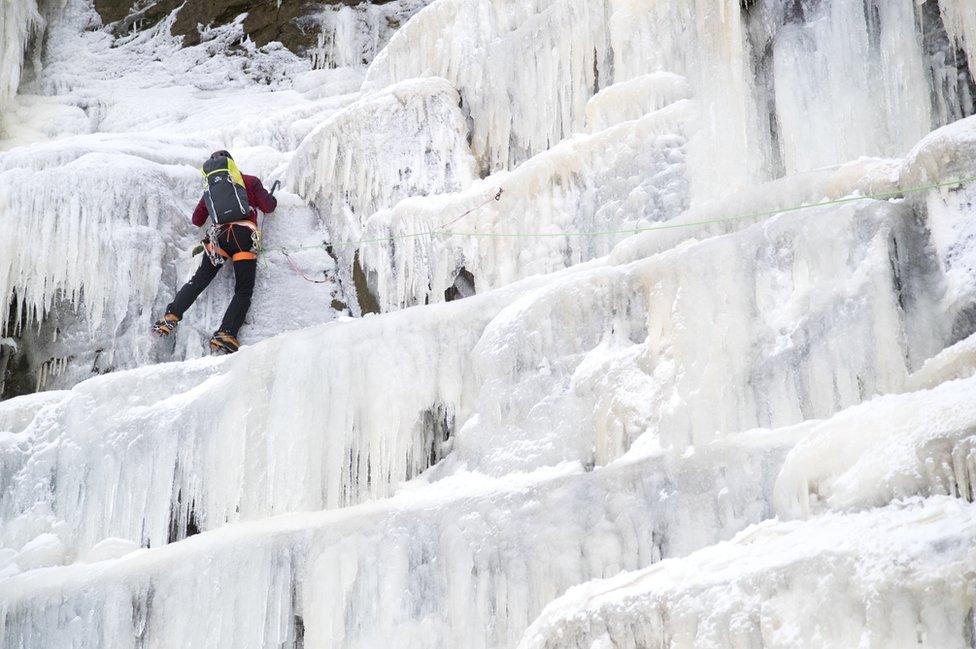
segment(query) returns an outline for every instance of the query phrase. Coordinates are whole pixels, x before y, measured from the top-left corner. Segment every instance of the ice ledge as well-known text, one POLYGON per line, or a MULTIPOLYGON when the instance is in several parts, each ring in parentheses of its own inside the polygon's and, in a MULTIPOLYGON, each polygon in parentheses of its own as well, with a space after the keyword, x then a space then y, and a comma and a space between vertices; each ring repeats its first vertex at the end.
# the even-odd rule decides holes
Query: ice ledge
POLYGON ((748 529, 729 542, 710 547, 685 558, 665 561, 648 569, 577 587, 549 606, 526 633, 518 649, 625 649, 749 647, 871 647, 948 649, 972 646, 976 543, 976 506, 940 496, 925 501, 916 500, 854 515, 827 515, 805 522, 768 522, 748 529))

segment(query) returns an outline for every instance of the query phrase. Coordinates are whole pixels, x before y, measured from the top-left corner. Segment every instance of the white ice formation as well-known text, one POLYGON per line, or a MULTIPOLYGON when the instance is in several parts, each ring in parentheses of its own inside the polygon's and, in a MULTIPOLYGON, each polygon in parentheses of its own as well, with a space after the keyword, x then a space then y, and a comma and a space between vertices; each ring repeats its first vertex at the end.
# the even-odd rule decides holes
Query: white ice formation
POLYGON ((923 646, 961 649, 971 643, 973 595, 973 554, 976 549, 976 506, 938 497, 927 502, 891 506, 860 514, 823 516, 814 521, 798 523, 767 523, 745 530, 731 541, 639 571, 577 587, 548 607, 519 644, 519 649, 594 648, 674 648, 748 646, 773 647, 805 647, 880 646, 895 649, 923 646))
POLYGON ((401 82, 379 92, 369 94, 330 117, 308 135, 294 153, 287 174, 291 187, 317 210, 323 222, 320 228, 347 268, 351 268, 361 240, 369 237, 363 222, 378 210, 391 207, 406 197, 451 192, 468 186, 475 179, 475 166, 467 144, 466 122, 458 106, 457 92, 444 80, 429 78, 401 82))
MULTIPOLYGON (((823 3, 755 2, 744 12, 735 1, 657 2, 653 0, 613 0, 605 3, 439 0, 423 10, 393 37, 370 67, 366 86, 379 87, 401 79, 433 74, 455 83, 473 120, 472 147, 483 167, 492 171, 513 166, 584 128, 588 99, 609 86, 661 71, 684 75, 702 106, 702 137, 696 141, 696 184, 711 194, 783 171, 794 173, 867 155, 888 155, 904 150, 938 123, 973 113, 971 87, 960 87, 954 51, 940 57, 919 34, 919 29, 939 29, 927 23, 932 11, 922 21, 912 0, 873 2, 868 12, 860 0, 835 0, 823 3)), ((956 43, 965 38, 973 22, 965 2, 943 0, 942 14, 947 15, 956 43)))
MULTIPOLYGON (((42 26, 43 20, 38 11, 36 0, 7 0, 0 5, 0 110, 6 110, 8 101, 17 93, 30 40, 36 30, 42 26)), ((0 135, 2 135, 3 122, 0 118, 0 135)))
POLYGON ((356 67, 370 63, 382 49, 394 33, 418 11, 429 4, 431 0, 394 0, 377 4, 362 2, 356 5, 342 3, 325 5, 307 20, 318 24, 319 30, 317 46, 311 53, 313 67, 327 69, 356 67))
MULTIPOLYGON (((327 7, 313 26, 324 35, 309 59, 242 40, 242 21, 203 31, 201 45, 183 48, 162 24, 118 38, 99 28, 90 0, 41 4, 48 25, 40 68, 11 86, 0 156, 0 385, 14 393, 58 387, 0 402, 0 646, 12 649, 326 648, 501 649, 908 647, 967 649, 976 628, 976 222, 975 22, 967 0, 667 1, 406 0, 327 7), (200 261, 188 252, 200 235, 184 219, 200 195, 199 161, 216 148, 231 148, 245 170, 284 184, 277 213, 263 220, 264 249, 242 351, 226 359, 199 358, 233 288, 225 271, 165 343, 150 342, 145 330, 200 261)), ((0 52, 22 52, 36 13, 6 2, 0 14, 0 52)))

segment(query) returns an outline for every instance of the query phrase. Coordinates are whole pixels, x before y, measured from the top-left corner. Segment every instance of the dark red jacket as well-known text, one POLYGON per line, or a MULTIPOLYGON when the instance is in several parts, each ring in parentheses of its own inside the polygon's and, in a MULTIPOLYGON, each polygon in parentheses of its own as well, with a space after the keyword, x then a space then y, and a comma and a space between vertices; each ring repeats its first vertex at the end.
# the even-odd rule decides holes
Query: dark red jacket
MULTIPOLYGON (((259 178, 250 175, 242 174, 245 184, 248 200, 251 207, 251 213, 247 219, 257 225, 257 217, 256 208, 267 214, 274 212, 277 206, 277 200, 263 186, 259 178)), ((209 213, 202 196, 192 215, 192 223, 199 227, 204 225, 209 217, 209 213)))

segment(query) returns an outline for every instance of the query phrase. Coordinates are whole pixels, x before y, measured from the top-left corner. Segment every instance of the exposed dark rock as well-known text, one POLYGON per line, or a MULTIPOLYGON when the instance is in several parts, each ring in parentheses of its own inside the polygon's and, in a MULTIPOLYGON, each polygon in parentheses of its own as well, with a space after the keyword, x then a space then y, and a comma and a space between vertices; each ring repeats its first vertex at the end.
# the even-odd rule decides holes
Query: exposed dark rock
POLYGON ((976 110, 976 81, 968 65, 966 54, 950 41, 936 0, 927 0, 915 6, 917 21, 922 31, 922 45, 933 91, 931 95, 932 102, 933 128, 973 115, 976 110))
MULTIPOLYGON (((170 521, 167 543, 172 543, 199 534, 202 530, 197 513, 195 500, 191 500, 187 504, 182 488, 176 487, 177 493, 176 498, 171 502, 170 521)), ((177 474, 181 473, 180 468, 177 464, 177 474)))
POLYGON ((776 93, 774 67, 774 39, 780 25, 792 19, 789 13, 793 11, 792 3, 787 3, 773 7, 768 3, 762 4, 755 1, 741 3, 744 10, 743 20, 746 27, 745 34, 749 46, 755 78, 754 91, 754 100, 758 109, 758 127, 768 133, 770 146, 765 157, 769 162, 769 168, 763 170, 763 175, 774 178, 782 176, 785 172, 780 143, 780 129, 775 102, 776 93))
POLYGON ((241 14, 248 13, 243 23, 244 31, 259 47, 277 40, 294 53, 303 54, 317 43, 318 29, 309 16, 327 6, 357 6, 363 4, 385 4, 391 0, 281 0, 280 5, 277 0, 148 0, 95 0, 95 7, 103 21, 115 34, 123 34, 135 29, 143 29, 157 24, 175 10, 180 9, 171 30, 174 35, 183 36, 185 45, 194 45, 200 42, 199 26, 218 26, 231 23, 241 14))
POLYGON ((369 313, 380 313, 381 311, 378 300, 370 288, 367 274, 360 261, 359 250, 354 254, 353 270, 353 278, 357 297, 360 308, 361 314, 365 315, 369 313))
POLYGON ((459 270, 452 285, 444 293, 445 302, 450 302, 472 296, 476 294, 475 279, 472 273, 462 266, 459 270))
MULTIPOLYGON (((427 465, 421 472, 441 461, 450 453, 452 440, 455 432, 456 420, 453 409, 441 403, 437 403, 422 413, 418 423, 419 429, 416 434, 422 448, 426 449, 427 465)), ((410 479, 415 476, 406 476, 410 479)))
POLYGON ((0 400, 33 393, 36 386, 36 373, 31 369, 28 357, 23 348, 17 349, 5 345, 0 347, 0 400))

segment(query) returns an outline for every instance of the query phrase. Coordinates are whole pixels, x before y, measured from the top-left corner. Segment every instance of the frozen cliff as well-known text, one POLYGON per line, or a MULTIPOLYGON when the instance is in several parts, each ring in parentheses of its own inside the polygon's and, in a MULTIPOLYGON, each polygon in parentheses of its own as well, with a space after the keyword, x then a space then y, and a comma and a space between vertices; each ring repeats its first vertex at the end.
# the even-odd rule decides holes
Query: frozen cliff
POLYGON ((479 648, 973 647, 976 612, 976 13, 966 0, 607 0, 443 0, 246 6, 212 18, 200 3, 15 0, 0 7, 0 549, 0 646, 11 649, 228 647, 479 648), (201 259, 190 252, 201 235, 187 219, 203 188, 197 166, 216 148, 231 149, 244 171, 284 183, 277 212, 265 218, 256 292, 237 355, 205 358, 206 343, 234 287, 226 270, 188 313, 173 340, 154 340, 147 329, 201 259))

